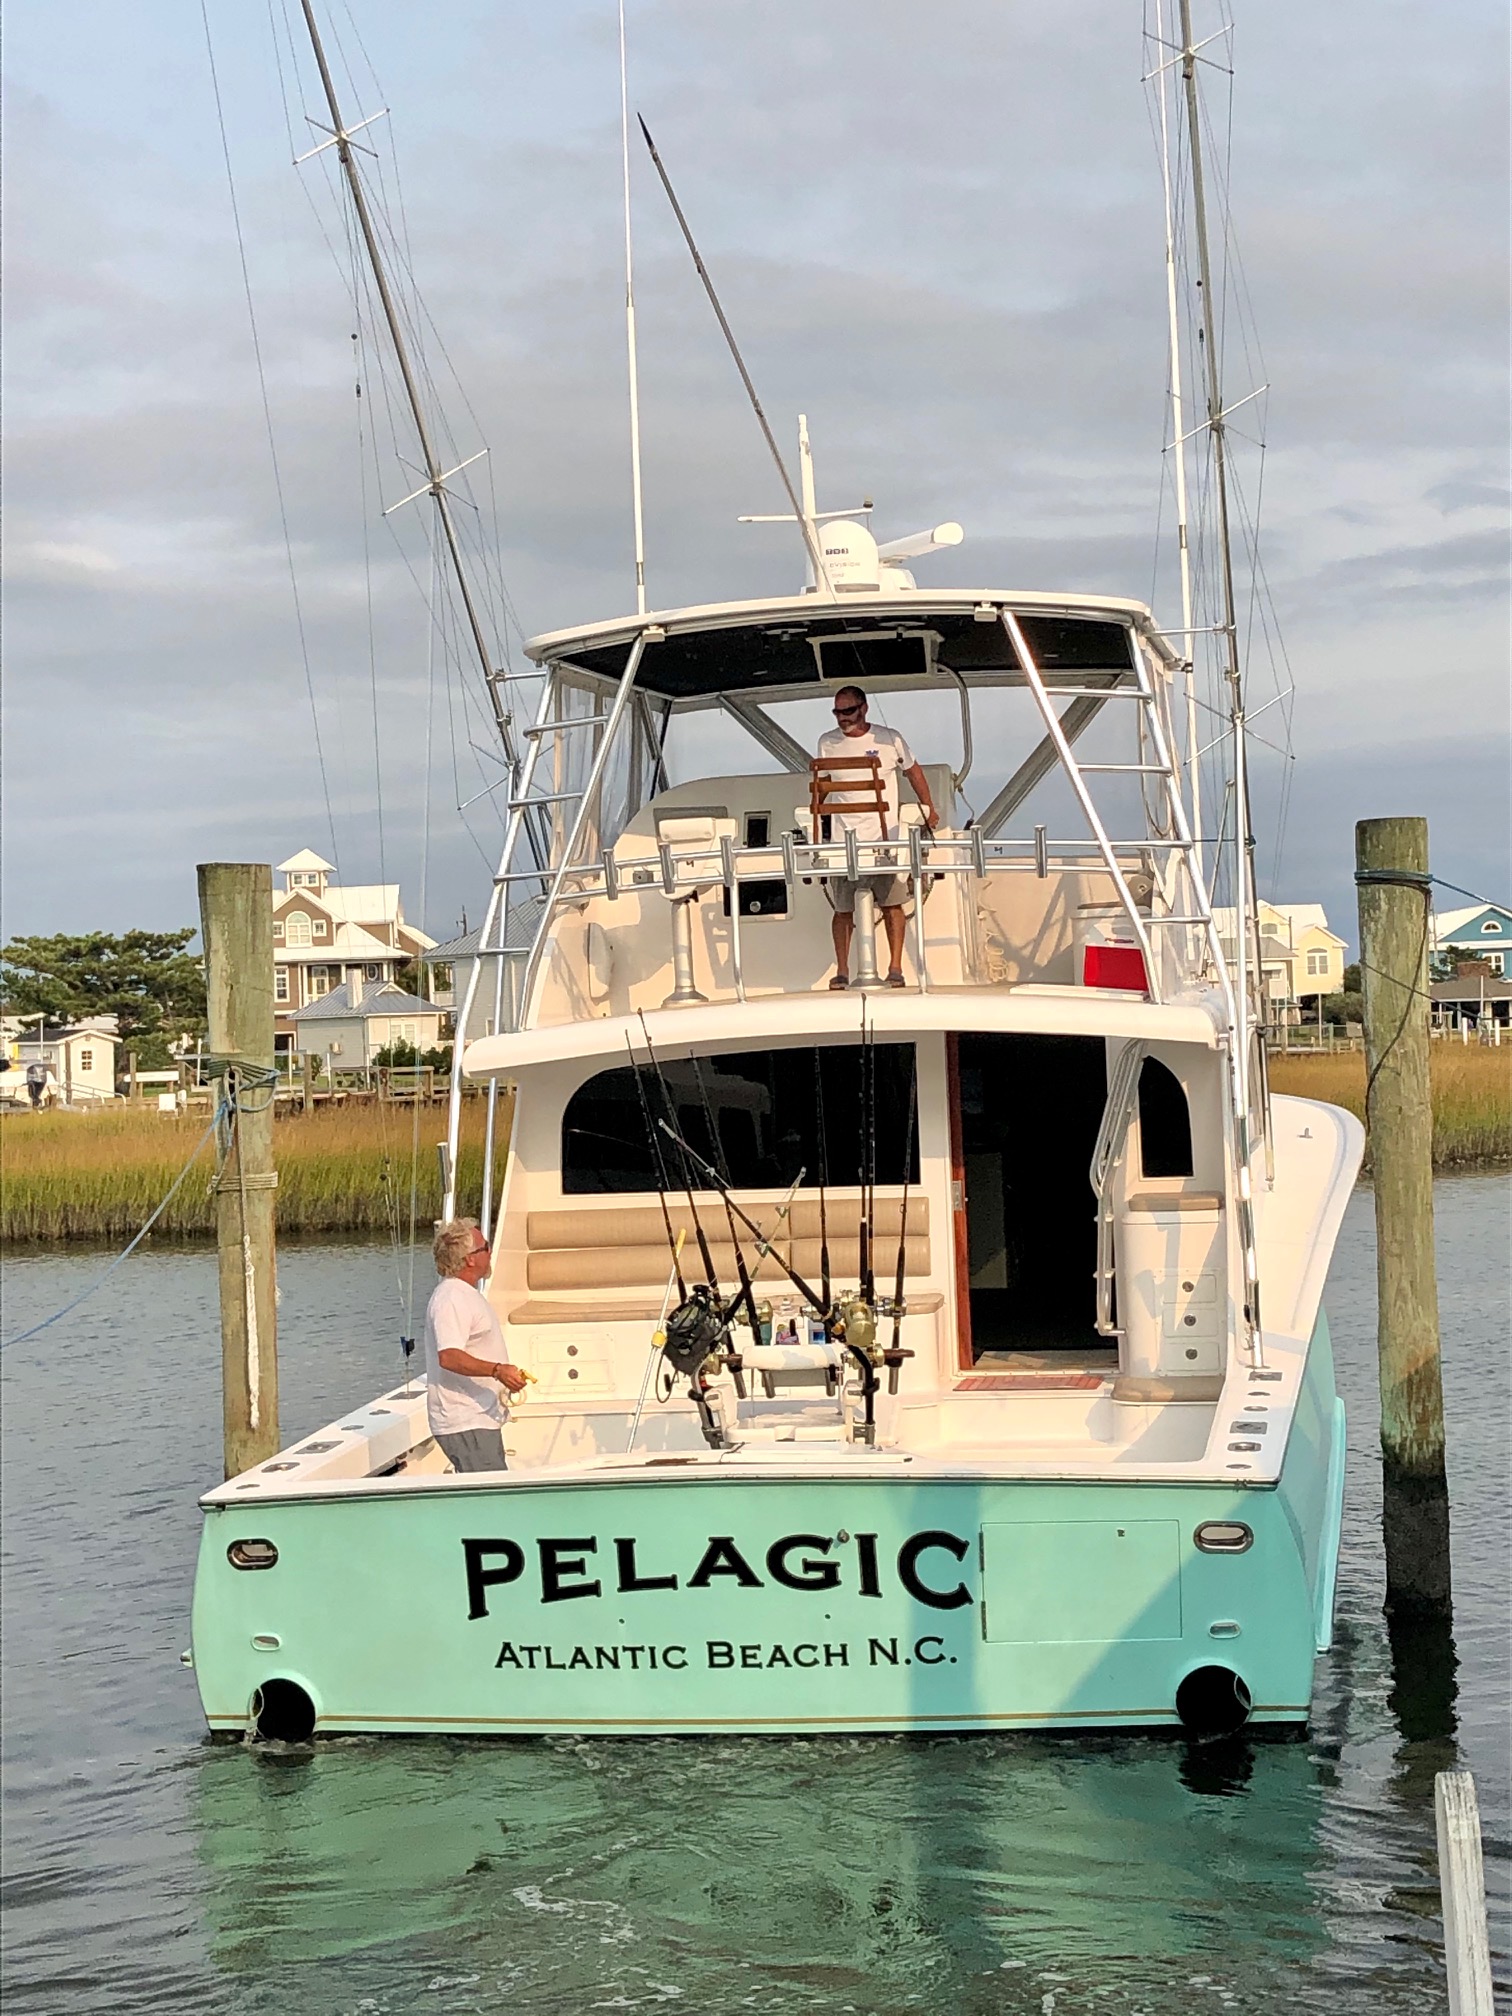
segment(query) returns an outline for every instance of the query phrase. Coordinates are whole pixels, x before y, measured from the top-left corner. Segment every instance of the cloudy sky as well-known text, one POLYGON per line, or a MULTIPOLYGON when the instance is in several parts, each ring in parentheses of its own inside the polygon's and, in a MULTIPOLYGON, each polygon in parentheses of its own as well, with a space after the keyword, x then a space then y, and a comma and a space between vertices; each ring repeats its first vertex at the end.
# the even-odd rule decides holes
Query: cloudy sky
MULTIPOLYGON (((401 879, 410 916, 444 934, 484 900, 498 794, 455 808, 498 780, 475 687, 425 614, 430 565, 419 506, 381 517, 412 483, 372 348, 354 349, 348 228, 324 157, 295 171, 318 84, 287 4, 208 11, 279 472, 275 483, 202 16, 197 0, 8 8, 6 439, 5 934, 190 923, 196 861, 334 851, 345 880, 401 879)), ((656 133, 774 419, 809 413, 824 503, 876 497, 881 536, 958 516, 968 543, 920 567, 921 581, 1151 595, 1179 621, 1155 558, 1167 421, 1160 189, 1136 0, 1060 9, 1009 1, 630 0, 631 94, 656 133)), ((1266 755, 1260 808, 1268 821, 1290 776, 1285 833, 1262 835, 1265 893, 1321 901, 1352 931, 1352 821, 1371 814, 1427 813, 1439 873, 1499 897, 1508 892, 1506 26, 1500 0, 1446 0, 1428 16, 1403 0, 1240 0, 1233 79, 1209 78, 1258 352, 1230 324, 1229 396, 1266 379, 1262 552, 1296 690, 1293 764, 1266 755)), ((328 17, 349 121, 388 105, 375 159, 431 322, 423 341, 457 457, 491 448, 468 475, 499 536, 488 598, 518 659, 503 596, 526 633, 618 613, 632 603, 622 333, 617 55, 612 0, 337 2, 328 17)), ((635 162, 649 568, 654 604, 786 591, 800 571, 791 533, 736 525, 737 513, 782 508, 772 471, 659 194, 635 162)), ((1275 675, 1257 652, 1257 700, 1275 675)))

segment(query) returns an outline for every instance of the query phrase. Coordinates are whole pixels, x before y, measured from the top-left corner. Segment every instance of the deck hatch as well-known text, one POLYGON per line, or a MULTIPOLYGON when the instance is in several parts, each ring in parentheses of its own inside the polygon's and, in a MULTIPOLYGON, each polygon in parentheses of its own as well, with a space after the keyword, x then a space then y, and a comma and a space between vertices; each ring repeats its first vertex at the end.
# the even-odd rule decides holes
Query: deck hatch
POLYGON ((1180 1532, 1175 1520, 995 1522, 982 1527, 983 1635, 988 1642, 1005 1644, 1094 1643, 1181 1638, 1180 1532))

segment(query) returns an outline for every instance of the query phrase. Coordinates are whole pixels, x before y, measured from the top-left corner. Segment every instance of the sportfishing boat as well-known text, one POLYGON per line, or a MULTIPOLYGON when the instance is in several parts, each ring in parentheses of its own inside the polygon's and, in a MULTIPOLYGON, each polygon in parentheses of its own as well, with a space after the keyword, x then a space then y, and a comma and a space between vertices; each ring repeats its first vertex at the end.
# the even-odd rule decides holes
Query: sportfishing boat
MULTIPOLYGON (((958 525, 879 541, 871 508, 820 510, 805 425, 791 505, 806 570, 797 592, 598 620, 531 641, 534 720, 505 734, 512 765, 506 840, 457 1024, 463 1073, 487 1087, 490 1128, 514 1088, 506 1167, 476 1202, 457 1196, 458 1103, 451 1114, 446 1217, 472 1207, 492 1243, 488 1294, 513 1357, 536 1381, 507 1424, 508 1471, 455 1476, 429 1432, 423 1381, 409 1380, 205 1495, 192 1656, 212 1731, 791 1732, 1300 1724, 1308 1716, 1315 1656, 1329 1646, 1345 1436, 1322 1300, 1332 1247, 1363 1147, 1350 1115, 1267 1091, 1238 628, 1225 545, 1217 621, 1166 631, 1138 601, 1079 593, 918 585, 958 525), (1193 660, 1200 628, 1229 694, 1229 837, 1199 830, 1193 660), (854 688, 876 716, 906 717, 927 794, 889 784, 871 734, 815 739, 854 688), (700 721, 744 730, 749 758, 673 782, 668 739, 697 748, 700 721), (966 798, 975 749, 990 739, 999 788, 977 809, 966 798), (855 940, 842 986, 832 919, 849 891, 855 940)), ((1209 326, 1203 437, 1222 501, 1224 414, 1209 326)), ((331 123, 367 242, 363 188, 332 91, 331 123)), ((1193 88, 1186 16, 1172 62, 1193 88)), ((440 521, 446 497, 416 403, 440 521)), ((487 668, 506 725, 512 676, 487 668)))

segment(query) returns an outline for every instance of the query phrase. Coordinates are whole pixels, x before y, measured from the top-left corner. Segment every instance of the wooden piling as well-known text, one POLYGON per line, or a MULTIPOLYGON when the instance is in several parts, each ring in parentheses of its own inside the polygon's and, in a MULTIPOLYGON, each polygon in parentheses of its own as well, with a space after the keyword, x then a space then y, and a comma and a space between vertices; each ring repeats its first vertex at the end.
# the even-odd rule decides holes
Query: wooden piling
POLYGON ((1469 1771, 1441 1771, 1435 1776, 1434 1799, 1450 2016, 1494 2016, 1494 1993, 1491 1967, 1482 1838, 1474 1780, 1469 1771))
POLYGON ((312 1052, 301 1052, 302 1093, 301 1100, 302 1111, 307 1114, 313 1112, 315 1105, 315 1058, 312 1052))
POLYGON ((1451 1596, 1448 1508, 1433 1217, 1428 964, 1431 919, 1427 821, 1419 818, 1362 820, 1356 826, 1356 868, 1367 1072, 1366 1118, 1374 1176, 1379 1307, 1378 1338, 1388 1608, 1448 1606, 1451 1596))
POLYGON ((272 1152, 273 1096, 275 1086, 271 867, 265 864, 211 863, 197 868, 206 972, 208 1048, 217 1067, 226 1069, 216 1088, 235 1101, 234 1116, 224 1120, 218 1134, 217 1221, 222 1344, 224 1469, 228 1478, 272 1457, 279 1448, 276 1336, 275 1175, 272 1152))

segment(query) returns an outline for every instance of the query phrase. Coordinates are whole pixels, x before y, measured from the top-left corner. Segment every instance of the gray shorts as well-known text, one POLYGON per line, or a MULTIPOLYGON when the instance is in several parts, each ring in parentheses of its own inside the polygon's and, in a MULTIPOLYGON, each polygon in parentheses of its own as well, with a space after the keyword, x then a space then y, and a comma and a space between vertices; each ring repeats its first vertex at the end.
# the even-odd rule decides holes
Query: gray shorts
POLYGON ((507 1468, 502 1430, 478 1428, 446 1434, 436 1434, 434 1438, 450 1462, 453 1473, 467 1473, 501 1471, 507 1468))
POLYGON ((842 877, 828 877, 825 881, 825 892, 832 907, 841 914, 853 914, 857 890, 863 884, 869 888, 879 909, 903 907, 911 894, 907 875, 865 874, 855 881, 842 877))

